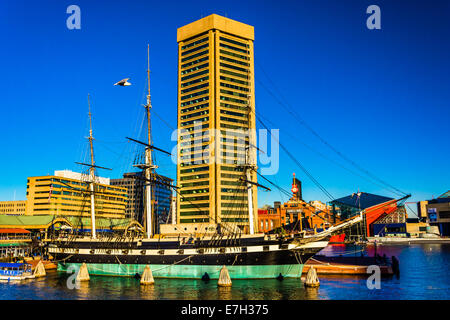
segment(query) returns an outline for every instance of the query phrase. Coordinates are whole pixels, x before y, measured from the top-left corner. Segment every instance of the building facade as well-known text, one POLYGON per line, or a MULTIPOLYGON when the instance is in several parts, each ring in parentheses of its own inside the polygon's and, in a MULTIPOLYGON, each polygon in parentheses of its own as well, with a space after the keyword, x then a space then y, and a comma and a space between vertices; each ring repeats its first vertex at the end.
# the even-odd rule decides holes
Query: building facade
MULTIPOLYGON (((133 172, 131 173, 125 173, 121 179, 111 179, 111 185, 115 186, 119 186, 127 189, 127 197, 128 199, 125 211, 127 218, 135 219, 144 226, 144 203, 145 199, 143 173, 141 172, 133 172)), ((171 223, 171 212, 172 190, 166 185, 157 183, 152 185, 152 194, 153 208, 156 219, 156 232, 160 231, 159 225, 164 224, 171 223)), ((172 184, 173 180, 164 176, 158 175, 157 178, 162 180, 166 184, 172 184)))
POLYGON ((24 215, 26 210, 26 200, 21 200, 19 201, 0 201, 0 214, 13 215, 24 215))
POLYGON ((438 227, 440 235, 445 236, 450 236, 450 191, 447 192, 438 197, 438 198, 426 201, 426 220, 429 225, 434 227, 438 227))
MULTIPOLYGON (((91 215, 90 204, 89 179, 87 175, 74 172, 67 170, 62 171, 55 171, 54 175, 33 177, 29 177, 27 181, 27 198, 26 215, 45 215, 68 216, 85 216, 87 217, 91 215)), ((106 178, 97 177, 99 182, 95 184, 95 212, 97 217, 112 218, 125 218, 125 209, 127 201, 127 189, 120 187, 110 185, 110 181, 106 178)))
MULTIPOLYGON (((249 216, 245 164, 254 164, 256 160, 256 149, 249 146, 255 145, 255 121, 254 68, 253 49, 254 27, 214 14, 177 29, 178 53, 178 147, 177 184, 180 188, 177 197, 177 223, 202 223, 206 224, 231 223, 236 225, 242 230, 249 230, 249 216)), ((256 231, 257 209, 256 186, 252 185, 253 223, 256 231)), ((252 170, 249 180, 256 183, 256 174, 252 170)))

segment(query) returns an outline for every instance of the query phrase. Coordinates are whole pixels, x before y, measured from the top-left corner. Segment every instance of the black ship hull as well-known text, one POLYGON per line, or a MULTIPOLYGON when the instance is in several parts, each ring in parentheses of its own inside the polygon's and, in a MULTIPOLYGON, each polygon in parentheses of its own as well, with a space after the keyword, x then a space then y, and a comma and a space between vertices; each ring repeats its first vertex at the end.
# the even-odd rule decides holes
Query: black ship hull
POLYGON ((226 266, 232 279, 265 278, 275 278, 281 275, 285 277, 301 277, 303 265, 311 257, 327 245, 327 241, 317 241, 299 245, 290 240, 267 240, 260 237, 218 241, 206 240, 183 244, 179 241, 138 240, 130 241, 110 241, 86 239, 80 239, 69 241, 57 241, 50 244, 49 252, 58 263, 58 270, 65 271, 79 267, 82 263, 86 263, 90 274, 99 275, 110 275, 133 276, 137 273, 141 274, 146 265, 149 265, 155 278, 201 278, 206 272, 211 279, 217 279, 222 266, 226 266))

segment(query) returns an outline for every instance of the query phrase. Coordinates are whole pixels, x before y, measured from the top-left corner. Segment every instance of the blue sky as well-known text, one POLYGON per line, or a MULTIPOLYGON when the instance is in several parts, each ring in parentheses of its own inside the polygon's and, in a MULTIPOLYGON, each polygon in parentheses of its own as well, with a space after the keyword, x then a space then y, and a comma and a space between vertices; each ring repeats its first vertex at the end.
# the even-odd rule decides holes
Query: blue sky
MULTIPOLYGON (((100 175, 114 178, 131 169, 133 145, 125 141, 125 136, 144 138, 143 132, 139 135, 145 99, 146 59, 147 43, 150 43, 154 142, 160 148, 171 149, 176 143, 170 140, 171 130, 176 127, 177 95, 177 55, 176 28, 213 13, 215 13, 255 26, 256 111, 271 121, 270 127, 280 129, 280 141, 336 199, 359 190, 387 196, 396 196, 381 186, 361 177, 363 173, 340 157, 288 113, 266 89, 276 92, 278 99, 282 99, 331 146, 369 172, 412 196, 411 202, 438 196, 449 189, 450 77, 449 45, 450 33, 450 3, 446 1, 247 1, 72 1, 15 1, 0 2, 0 67, 1 149, 0 166, 0 200, 25 199, 27 177, 48 174, 61 169, 81 170, 74 162, 85 160, 88 133, 87 94, 91 95, 97 164, 115 169, 100 175), (66 7, 76 3, 81 9, 81 30, 68 30, 66 7), (366 8, 374 3, 381 8, 381 30, 368 30, 366 8), (126 88, 113 87, 113 83, 128 76, 133 85, 126 88)), ((280 169, 277 175, 267 177, 289 190, 293 171, 302 181, 305 200, 329 200, 281 150, 280 169)), ((169 159, 158 154, 159 173, 175 178, 176 169, 169 159)), ((266 192, 260 191, 259 206, 278 200, 287 201, 278 191, 266 192)))

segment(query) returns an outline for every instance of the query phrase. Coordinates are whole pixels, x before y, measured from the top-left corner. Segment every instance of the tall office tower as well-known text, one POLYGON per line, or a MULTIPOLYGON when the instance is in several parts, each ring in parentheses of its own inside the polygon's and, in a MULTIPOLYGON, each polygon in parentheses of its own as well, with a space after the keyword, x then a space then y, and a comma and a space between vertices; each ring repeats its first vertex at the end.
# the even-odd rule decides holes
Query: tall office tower
POLYGON ((257 206, 256 185, 247 182, 256 183, 256 173, 248 167, 256 168, 256 142, 255 125, 254 64, 253 49, 254 27, 213 14, 177 29, 178 55, 178 149, 177 182, 182 196, 177 195, 177 223, 201 223, 229 225, 236 225, 245 232, 250 232, 249 221, 253 220, 253 226, 256 231, 257 206), (252 191, 252 208, 253 216, 249 215, 248 188, 252 191))
MULTIPOLYGON (((138 178, 143 176, 142 171, 136 172, 124 173, 123 178, 110 180, 111 185, 116 186, 125 187, 127 191, 128 200, 125 212, 126 214, 125 218, 131 218, 136 220, 144 226, 144 208, 145 204, 144 195, 144 180, 138 178)), ((158 179, 162 181, 165 184, 156 183, 153 185, 152 198, 154 214, 156 216, 155 221, 156 224, 155 229, 159 234, 160 229, 160 225, 171 222, 171 211, 172 191, 168 185, 172 184, 173 180, 167 177, 158 174, 158 179)))

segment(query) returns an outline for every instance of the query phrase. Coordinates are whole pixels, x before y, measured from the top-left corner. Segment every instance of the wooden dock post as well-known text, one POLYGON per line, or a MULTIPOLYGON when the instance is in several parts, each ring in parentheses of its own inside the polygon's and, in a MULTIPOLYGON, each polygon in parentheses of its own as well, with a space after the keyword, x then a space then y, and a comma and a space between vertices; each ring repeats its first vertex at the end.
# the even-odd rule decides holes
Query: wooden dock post
POLYGON ((46 276, 46 273, 44 265, 42 261, 43 260, 40 260, 37 265, 34 271, 34 276, 37 277, 41 277, 46 276))
POLYGON ((311 266, 307 274, 305 284, 306 287, 319 287, 320 283, 317 273, 314 267, 312 266, 311 266))
POLYGON ((148 264, 144 269, 140 282, 141 285, 150 285, 154 284, 154 280, 151 269, 150 268, 148 264))
POLYGON ((218 286, 223 287, 230 287, 232 286, 232 282, 227 269, 224 265, 220 271, 220 273, 218 281, 218 286))
POLYGON ((83 263, 80 268, 77 275, 76 280, 77 281, 89 281, 90 279, 86 263, 83 263))

